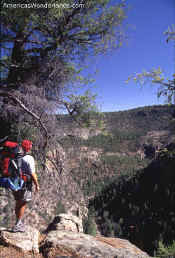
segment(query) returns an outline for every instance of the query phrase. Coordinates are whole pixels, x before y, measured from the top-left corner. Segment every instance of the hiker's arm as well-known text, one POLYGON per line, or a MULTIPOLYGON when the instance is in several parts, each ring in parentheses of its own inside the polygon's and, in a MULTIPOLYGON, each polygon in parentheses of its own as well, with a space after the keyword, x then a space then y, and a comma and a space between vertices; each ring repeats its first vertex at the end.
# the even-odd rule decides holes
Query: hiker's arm
POLYGON ((39 186, 37 177, 36 173, 32 173, 31 176, 32 174, 32 181, 34 182, 36 189, 36 191, 39 191, 39 186))

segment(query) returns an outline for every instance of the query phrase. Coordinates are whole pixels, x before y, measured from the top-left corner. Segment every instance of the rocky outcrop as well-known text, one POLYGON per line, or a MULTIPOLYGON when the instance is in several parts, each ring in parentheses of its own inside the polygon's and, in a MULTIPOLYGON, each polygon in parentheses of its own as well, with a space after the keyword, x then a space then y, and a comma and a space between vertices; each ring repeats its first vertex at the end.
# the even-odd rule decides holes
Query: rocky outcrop
POLYGON ((10 246, 15 248, 23 252, 23 253, 28 252, 39 253, 39 236, 40 234, 38 230, 29 226, 27 227, 26 228, 26 232, 22 233, 20 232, 14 233, 11 231, 4 228, 0 228, 0 245, 10 246))
POLYGON ((58 250, 69 250, 69 255, 74 254, 73 258, 74 257, 81 257, 81 258, 85 257, 94 258, 92 257, 101 258, 112 258, 116 257, 121 258, 143 258, 150 257, 146 253, 142 251, 128 241, 123 239, 113 238, 108 238, 99 236, 95 237, 83 233, 82 223, 81 219, 77 217, 70 214, 59 214, 47 228, 47 236, 42 247, 47 257, 52 257, 54 249, 54 254, 60 255, 58 250))
MULTIPOLYGON (((75 257, 88 258, 127 258, 145 258, 150 257, 146 253, 142 251, 128 241, 126 240, 116 238, 94 237, 87 234, 56 230, 49 232, 45 241, 43 248, 49 257, 51 257, 51 253, 54 250, 66 249, 69 248, 69 252, 78 255, 75 257)), ((60 253, 55 253, 58 255, 60 253)))
MULTIPOLYGON (((13 233, 5 229, 0 228, 0 252, 2 246, 7 247, 12 247, 21 251, 18 255, 19 258, 24 257, 31 257, 27 255, 30 253, 35 254, 35 257, 48 257, 46 258, 61 257, 88 258, 146 258, 150 257, 150 256, 132 244, 127 240, 116 238, 109 238, 100 236, 94 237, 87 234, 82 233, 82 224, 81 220, 77 217, 69 214, 59 214, 54 220, 48 227, 47 234, 43 235, 42 238, 41 244, 39 244, 39 238, 41 239, 39 231, 31 227, 27 227, 25 233, 13 233)), ((2 257, 12 258, 8 255, 2 257)))
POLYGON ((59 214, 59 215, 55 217, 53 221, 48 227, 46 231, 46 232, 54 230, 61 230, 70 231, 78 233, 79 232, 83 232, 83 229, 82 220, 76 216, 75 216, 71 214, 59 214))

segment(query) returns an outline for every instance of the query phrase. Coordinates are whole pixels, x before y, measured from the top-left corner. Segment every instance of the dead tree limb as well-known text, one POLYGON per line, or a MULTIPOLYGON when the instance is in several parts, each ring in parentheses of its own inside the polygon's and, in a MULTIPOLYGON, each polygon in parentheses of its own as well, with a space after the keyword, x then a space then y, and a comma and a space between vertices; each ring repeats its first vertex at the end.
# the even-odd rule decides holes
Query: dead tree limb
POLYGON ((0 91, 0 96, 5 97, 9 99, 10 99, 27 113, 31 116, 38 122, 44 133, 45 139, 44 146, 44 150, 47 146, 48 142, 48 133, 47 129, 43 123, 42 123, 41 119, 37 114, 33 112, 28 108, 27 108, 21 100, 16 96, 12 93, 9 93, 4 91, 0 91))

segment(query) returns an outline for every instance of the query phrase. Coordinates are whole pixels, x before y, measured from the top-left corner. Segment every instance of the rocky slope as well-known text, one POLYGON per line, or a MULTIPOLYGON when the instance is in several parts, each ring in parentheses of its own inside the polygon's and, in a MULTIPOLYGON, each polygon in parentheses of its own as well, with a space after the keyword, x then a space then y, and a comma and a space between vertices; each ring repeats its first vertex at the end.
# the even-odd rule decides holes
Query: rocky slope
MULTIPOLYGON (((26 210, 25 215, 24 222, 37 228, 41 230, 45 229, 48 223, 54 218, 55 214, 65 211, 69 213, 70 212, 80 216, 84 216, 87 214, 87 210, 84 196, 77 184, 68 173, 70 171, 64 170, 60 175, 59 171, 51 170, 51 169, 46 172, 41 171, 40 177, 42 177, 40 180, 40 192, 38 193, 33 192, 33 200, 28 206, 26 210)), ((10 192, 2 191, 1 194, 1 225, 12 226, 14 222, 15 218, 14 209, 14 202, 12 194, 10 192)))

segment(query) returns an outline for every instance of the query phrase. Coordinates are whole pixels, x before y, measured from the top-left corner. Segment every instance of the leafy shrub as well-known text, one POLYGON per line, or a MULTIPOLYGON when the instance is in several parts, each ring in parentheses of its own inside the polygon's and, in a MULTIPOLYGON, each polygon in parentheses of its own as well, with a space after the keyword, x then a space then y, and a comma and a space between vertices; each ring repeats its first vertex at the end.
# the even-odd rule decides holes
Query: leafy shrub
POLYGON ((55 214, 57 215, 63 213, 67 212, 66 211, 64 205, 59 201, 55 209, 55 214))
POLYGON ((83 224, 83 231, 87 234, 94 236, 96 236, 97 231, 97 227, 95 221, 95 212, 93 208, 90 208, 88 212, 88 215, 85 219, 84 217, 83 224))
POLYGON ((158 248, 155 254, 156 257, 175 257, 175 239, 171 245, 164 245, 162 241, 159 241, 158 246, 158 248))

